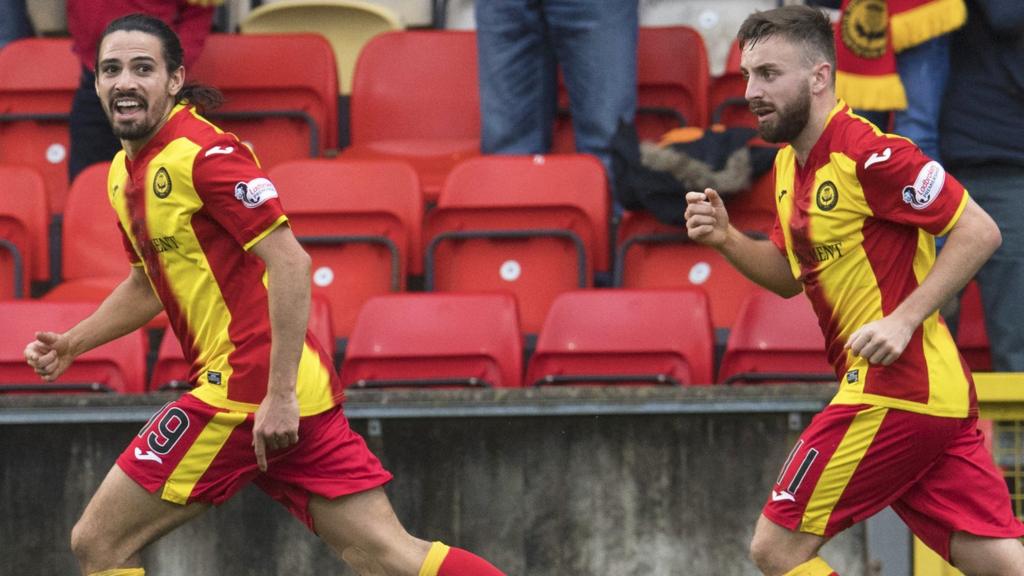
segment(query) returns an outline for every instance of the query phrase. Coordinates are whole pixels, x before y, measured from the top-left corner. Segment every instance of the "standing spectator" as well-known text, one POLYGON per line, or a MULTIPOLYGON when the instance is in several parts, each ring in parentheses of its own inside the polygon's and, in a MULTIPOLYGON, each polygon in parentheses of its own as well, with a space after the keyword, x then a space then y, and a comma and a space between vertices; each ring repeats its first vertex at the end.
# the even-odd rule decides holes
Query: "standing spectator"
POLYGON ((0 0, 0 50, 8 43, 14 40, 33 35, 33 29, 27 13, 25 0, 0 0))
POLYGON ((69 181, 73 181, 80 172, 92 164, 111 160, 121 147, 100 104, 95 85, 95 65, 100 36, 108 24, 116 18, 133 13, 142 13, 157 17, 172 27, 180 38, 184 49, 186 70, 190 69, 200 55, 205 40, 211 29, 215 7, 221 0, 106 0, 99 2, 89 0, 67 0, 66 8, 68 27, 73 42, 72 47, 82 64, 80 83, 73 100, 70 121, 69 181))
POLYGON ((778 477, 755 528, 750 554, 762 572, 770 576, 828 576, 836 574, 817 553, 828 539, 890 505, 924 543, 967 574, 1024 575, 1024 527, 1014 516, 1007 487, 977 428, 978 409, 973 381, 936 309, 966 283, 1000 244, 999 228, 954 178, 906 139, 879 133, 834 96, 835 46, 827 16, 812 7, 793 5, 750 15, 740 28, 741 69, 748 78, 746 97, 765 141, 789 143, 776 156, 774 176, 777 219, 770 240, 752 239, 731 226, 722 199, 714 189, 687 193, 687 229, 691 239, 715 247, 746 276, 786 298, 805 292, 818 317, 839 385, 838 393, 802 433, 778 477), (949 234, 944 250, 935 257, 934 235, 949 234))
POLYGON ((993 371, 1024 371, 1024 274, 1024 108, 1024 4, 1019 0, 968 0, 969 17, 966 26, 952 37, 952 79, 946 93, 941 124, 943 161, 1000 227, 1005 242, 977 274, 990 344, 993 371))
POLYGON ((133 270, 92 315, 64 333, 40 332, 25 350, 26 360, 45 381, 59 377, 79 354, 139 328, 164 308, 192 366, 190 380, 196 388, 160 409, 118 458, 73 529, 70 542, 84 576, 144 576, 139 554, 144 547, 253 482, 282 504, 360 574, 404 576, 497 576, 502 573, 484 560, 464 550, 415 538, 402 528, 383 489, 391 477, 358 434, 351 430, 341 408, 342 390, 328 354, 309 333, 310 259, 293 236, 273 185, 266 177, 249 148, 199 115, 220 96, 213 88, 185 84, 182 47, 175 33, 160 19, 136 13, 113 21, 100 37, 96 90, 123 149, 111 163, 108 194, 133 270))
MULTIPOLYGON (((943 95, 949 76, 949 34, 963 25, 966 18, 964 0, 843 0, 836 35, 838 53, 837 94, 856 110, 884 130, 888 128, 888 113, 893 112, 893 131, 912 140, 930 158, 939 158, 939 119, 943 95)), ((840 3, 817 0, 816 5, 840 3)))
POLYGON ((611 182, 615 182, 611 161, 611 143, 620 122, 633 123, 636 108, 638 11, 638 0, 477 0, 475 7, 478 40, 482 135, 482 152, 486 154, 543 154, 551 150, 558 92, 557 72, 560 66, 568 92, 576 147, 579 152, 596 155, 605 166, 611 182))

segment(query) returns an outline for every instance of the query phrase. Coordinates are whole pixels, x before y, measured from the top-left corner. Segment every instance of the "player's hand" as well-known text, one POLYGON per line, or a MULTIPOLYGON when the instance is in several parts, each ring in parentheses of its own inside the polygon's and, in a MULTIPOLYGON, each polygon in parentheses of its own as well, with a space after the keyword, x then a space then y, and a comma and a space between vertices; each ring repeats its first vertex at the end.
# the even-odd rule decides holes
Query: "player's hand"
POLYGON ((869 322, 852 333, 846 343, 845 348, 850 350, 854 355, 864 358, 871 364, 882 365, 890 365, 898 359, 905 349, 916 327, 901 321, 892 315, 876 321, 869 322))
POLYGON ((687 205, 684 214, 688 236, 694 241, 714 247, 720 246, 726 241, 728 230, 728 215, 723 202, 716 190, 707 187, 703 192, 690 191, 685 196, 687 205))
POLYGON ((255 414, 253 433, 253 444, 258 465, 261 471, 267 471, 267 452, 286 448, 298 442, 299 412, 298 401, 294 392, 287 394, 280 394, 268 391, 255 414))
POLYGON ((23 352, 27 362, 44 381, 52 382, 66 370, 72 362, 73 358, 70 352, 70 343, 64 335, 51 332, 37 332, 35 340, 29 343, 23 352))

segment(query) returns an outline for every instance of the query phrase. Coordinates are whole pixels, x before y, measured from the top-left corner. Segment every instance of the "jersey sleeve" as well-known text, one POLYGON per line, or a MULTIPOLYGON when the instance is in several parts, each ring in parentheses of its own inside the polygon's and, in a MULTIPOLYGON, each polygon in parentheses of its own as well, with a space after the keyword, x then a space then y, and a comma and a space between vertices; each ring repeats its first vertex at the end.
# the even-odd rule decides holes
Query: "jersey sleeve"
POLYGON ((287 220, 279 201, 277 190, 258 165, 250 149, 236 139, 226 136, 208 145, 198 152, 193 168, 193 181, 195 188, 209 215, 217 221, 246 250, 287 220))
POLYGON ((878 140, 862 154, 857 163, 857 174, 863 188, 865 199, 877 218, 921 228, 934 235, 945 234, 959 217, 967 200, 967 194, 961 183, 948 173, 940 163, 928 157, 909 141, 897 137, 878 140))

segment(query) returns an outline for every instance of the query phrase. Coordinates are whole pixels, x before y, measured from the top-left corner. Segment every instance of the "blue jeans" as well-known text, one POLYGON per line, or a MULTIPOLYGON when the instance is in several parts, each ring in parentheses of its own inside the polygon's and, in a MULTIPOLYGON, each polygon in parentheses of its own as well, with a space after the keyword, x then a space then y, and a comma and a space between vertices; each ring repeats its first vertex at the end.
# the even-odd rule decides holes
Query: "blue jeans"
POLYGON ((0 49, 11 41, 21 38, 30 36, 34 33, 30 22, 27 15, 26 4, 25 0, 0 0, 0 49))
POLYGON ((632 122, 636 110, 638 9, 637 0, 477 0, 475 7, 478 42, 483 153, 524 154, 546 153, 551 149, 553 124, 557 110, 557 65, 561 66, 569 96, 577 151, 598 156, 612 180, 610 144, 620 120, 632 122))
POLYGON ((950 71, 949 49, 950 41, 948 33, 897 54, 897 63, 900 77, 906 94, 908 105, 907 109, 895 111, 894 120, 894 132, 911 140, 928 156, 936 160, 940 160, 939 139, 939 123, 941 107, 950 71))
POLYGON ((1024 372, 1024 301, 1021 297, 1024 292, 1024 212, 1021 208, 1021 192, 1024 188, 1024 167, 1004 165, 985 165, 985 166, 958 168, 952 172, 969 192, 974 200, 996 221, 1002 234, 1002 244, 976 275, 980 289, 991 354, 993 371, 1024 372))

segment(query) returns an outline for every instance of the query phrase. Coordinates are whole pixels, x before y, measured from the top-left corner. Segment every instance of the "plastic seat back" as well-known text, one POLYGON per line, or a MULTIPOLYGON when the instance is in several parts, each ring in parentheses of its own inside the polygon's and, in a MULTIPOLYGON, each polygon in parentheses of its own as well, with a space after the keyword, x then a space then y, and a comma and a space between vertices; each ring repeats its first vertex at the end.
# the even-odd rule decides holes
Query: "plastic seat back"
POLYGON ((317 33, 325 37, 334 49, 340 94, 350 94, 352 89, 352 78, 356 60, 363 46, 372 38, 382 32, 403 29, 402 24, 397 14, 387 7, 359 0, 291 0, 287 2, 265 3, 252 10, 240 24, 240 31, 245 34, 317 33))
POLYGON ((732 41, 723 75, 711 78, 708 102, 708 112, 711 123, 733 126, 757 127, 757 118, 750 111, 745 96, 747 82, 740 70, 741 51, 737 40, 732 41))
POLYGON ((202 53, 187 78, 216 87, 225 95, 225 105, 205 115, 221 128, 235 133, 242 141, 250 144, 265 169, 286 160, 319 156, 324 150, 337 148, 337 112, 338 82, 333 50, 325 38, 317 34, 212 34, 207 39, 202 53))
POLYGON ((347 347, 341 371, 342 384, 347 387, 389 388, 396 387, 517 387, 522 385, 522 346, 514 297, 506 294, 420 294, 383 295, 369 300, 362 309, 347 347))
POLYGON ((43 382, 27 364, 23 353, 25 346, 35 338, 35 333, 39 331, 64 332, 96 310, 96 304, 47 302, 26 300, 0 302, 0 316, 4 324, 3 335, 0 339, 0 392, 97 392, 142 393, 145 387, 145 346, 143 332, 136 331, 81 355, 72 364, 54 383, 43 382))
POLYGON ((107 195, 107 179, 110 162, 93 164, 81 172, 72 184, 68 197, 63 220, 61 265, 63 282, 87 278, 106 277, 125 278, 129 274, 131 266, 124 249, 122 237, 119 231, 117 215, 111 207, 107 195))
POLYGON ((726 383, 753 383, 810 381, 833 383, 837 381, 834 369, 827 361, 824 338, 810 303, 805 296, 800 295, 787 299, 763 289, 759 289, 748 296, 729 335, 719 372, 718 381, 726 383))
POLYGON ((408 272, 421 270, 420 248, 423 202, 416 174, 407 164, 391 161, 304 160, 284 163, 272 169, 269 176, 278 188, 293 231, 313 260, 313 291, 331 301, 334 333, 340 338, 346 338, 351 332, 360 307, 372 296, 405 290, 408 272))
POLYGON ((689 241, 685 230, 660 223, 647 213, 629 212, 624 215, 618 229, 617 253, 614 285, 625 288, 671 288, 690 287, 703 289, 708 295, 713 323, 716 328, 725 329, 734 325, 740 306, 748 294, 759 289, 757 285, 743 276, 716 249, 689 241))
POLYGON ((678 385, 709 384, 713 383, 713 359, 714 339, 707 296, 700 289, 672 290, 589 290, 564 293, 555 300, 547 316, 528 367, 526 383, 534 385, 564 384, 581 385, 615 384, 678 385))
POLYGON ((426 226, 425 288, 439 291, 509 291, 517 295, 523 329, 531 333, 538 332, 551 303, 559 293, 592 285, 593 270, 606 271, 609 265, 608 244, 609 199, 603 167, 594 157, 583 155, 548 156, 484 156, 463 162, 449 175, 437 206, 428 214, 426 226))
POLYGON ((707 127, 708 123, 707 104, 709 85, 709 61, 703 37, 694 28, 687 26, 669 26, 665 27, 643 27, 639 28, 637 61, 638 92, 637 129, 642 138, 647 135, 654 139, 674 127, 679 127, 678 117, 682 118, 687 126, 707 127))
POLYGON ((30 279, 44 280, 49 277, 48 262, 49 240, 47 224, 49 220, 46 202, 44 183, 37 171, 25 166, 0 165, 0 221, 0 300, 30 296, 30 279))
POLYGON ((69 117, 74 93, 78 87, 81 65, 71 50, 71 40, 64 38, 25 38, 8 43, 0 52, 0 164, 28 165, 38 171, 44 181, 50 214, 62 213, 68 188, 69 117))
POLYGON ((960 302, 959 319, 957 325, 957 344, 961 354, 972 371, 992 371, 990 347, 981 298, 980 289, 976 281, 971 281, 966 287, 961 296, 960 302))

